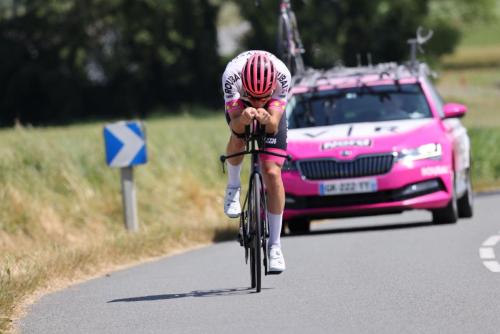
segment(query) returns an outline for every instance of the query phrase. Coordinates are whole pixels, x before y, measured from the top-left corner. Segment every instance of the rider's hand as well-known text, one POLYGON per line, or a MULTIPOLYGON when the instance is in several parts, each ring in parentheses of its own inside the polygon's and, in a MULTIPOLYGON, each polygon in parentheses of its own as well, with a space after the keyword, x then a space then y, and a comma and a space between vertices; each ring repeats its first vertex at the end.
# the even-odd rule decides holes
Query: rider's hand
POLYGON ((240 118, 241 123, 242 123, 245 125, 250 125, 253 119, 256 117, 257 111, 256 109, 251 107, 246 107, 242 112, 240 118))
POLYGON ((269 124, 269 123, 271 120, 271 115, 266 109, 262 108, 258 108, 256 111, 256 113, 255 117, 259 122, 260 124, 265 125, 269 124))

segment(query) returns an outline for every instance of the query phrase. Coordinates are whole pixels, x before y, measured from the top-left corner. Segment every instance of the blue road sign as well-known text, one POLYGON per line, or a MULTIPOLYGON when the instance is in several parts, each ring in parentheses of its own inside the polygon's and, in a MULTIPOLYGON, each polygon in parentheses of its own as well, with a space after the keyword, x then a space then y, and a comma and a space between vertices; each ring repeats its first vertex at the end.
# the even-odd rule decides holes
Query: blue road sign
POLYGON ((144 128, 142 123, 137 121, 130 121, 128 122, 122 121, 115 123, 106 125, 103 132, 104 136, 106 155, 106 162, 111 167, 128 167, 140 164, 143 164, 147 162, 147 158, 144 128))

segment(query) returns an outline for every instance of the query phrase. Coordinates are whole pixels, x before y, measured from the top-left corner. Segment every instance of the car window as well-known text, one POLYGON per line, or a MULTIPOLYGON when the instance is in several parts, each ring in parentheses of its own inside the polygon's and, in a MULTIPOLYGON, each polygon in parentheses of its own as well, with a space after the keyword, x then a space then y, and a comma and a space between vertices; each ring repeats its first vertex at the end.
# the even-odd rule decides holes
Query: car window
POLYGON ((403 85, 363 86, 354 88, 323 91, 312 94, 302 94, 292 97, 287 107, 287 114, 289 129, 298 128, 362 122, 374 122, 396 120, 431 118, 431 112, 419 84, 403 85))

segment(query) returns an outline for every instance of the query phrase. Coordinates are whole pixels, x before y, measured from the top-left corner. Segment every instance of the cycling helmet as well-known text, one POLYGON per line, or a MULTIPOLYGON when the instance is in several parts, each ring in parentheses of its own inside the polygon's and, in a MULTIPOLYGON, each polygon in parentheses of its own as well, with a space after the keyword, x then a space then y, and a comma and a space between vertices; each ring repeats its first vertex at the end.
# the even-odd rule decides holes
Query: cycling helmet
POLYGON ((247 60, 243 68, 241 77, 244 90, 250 95, 254 97, 262 97, 271 95, 276 86, 276 70, 274 64, 269 58, 267 54, 260 52, 256 52, 249 58, 247 60))

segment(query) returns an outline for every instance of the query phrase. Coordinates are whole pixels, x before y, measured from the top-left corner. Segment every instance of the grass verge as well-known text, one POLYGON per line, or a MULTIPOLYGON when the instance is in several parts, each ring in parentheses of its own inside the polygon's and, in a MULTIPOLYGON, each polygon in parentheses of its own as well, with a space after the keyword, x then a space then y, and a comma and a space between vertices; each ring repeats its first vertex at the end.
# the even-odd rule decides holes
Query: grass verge
POLYGON ((149 163, 135 168, 138 208, 141 232, 134 234, 127 233, 123 226, 119 171, 105 166, 101 124, 91 124, 61 128, 19 128, 0 131, 0 267, 0 333, 11 329, 13 315, 19 312, 15 309, 36 290, 50 289, 54 281, 69 281, 93 274, 117 265, 168 254, 179 249, 235 236, 235 224, 224 217, 221 208, 225 176, 221 173, 218 156, 224 148, 228 135, 224 118, 219 115, 203 117, 180 116, 146 121, 149 163))

